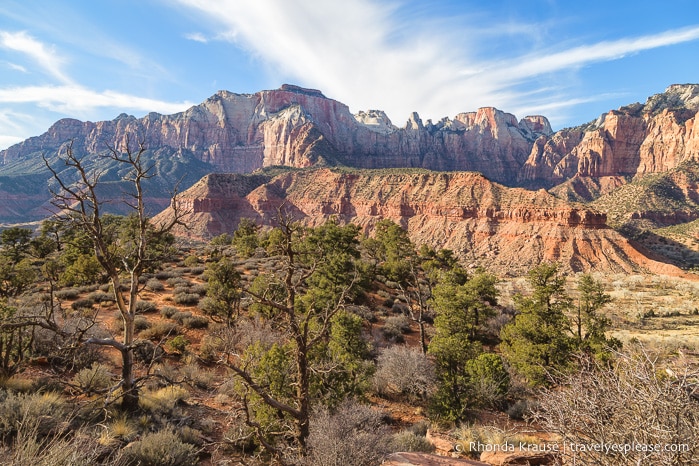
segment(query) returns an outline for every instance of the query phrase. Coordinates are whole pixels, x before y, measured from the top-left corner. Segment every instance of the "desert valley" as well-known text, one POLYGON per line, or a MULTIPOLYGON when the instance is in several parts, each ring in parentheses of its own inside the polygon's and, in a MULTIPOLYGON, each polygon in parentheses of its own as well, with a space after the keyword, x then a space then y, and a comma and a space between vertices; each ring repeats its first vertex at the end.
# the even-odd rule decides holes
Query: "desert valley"
POLYGON ((674 84, 643 102, 632 103, 555 132, 544 115, 518 117, 490 106, 427 122, 414 113, 399 127, 380 109, 357 112, 317 90, 291 85, 247 95, 221 91, 185 111, 173 114, 121 115, 110 121, 59 120, 46 131, 0 152, 0 464, 120 465, 259 464, 341 465, 564 465, 699 464, 699 84, 674 84))

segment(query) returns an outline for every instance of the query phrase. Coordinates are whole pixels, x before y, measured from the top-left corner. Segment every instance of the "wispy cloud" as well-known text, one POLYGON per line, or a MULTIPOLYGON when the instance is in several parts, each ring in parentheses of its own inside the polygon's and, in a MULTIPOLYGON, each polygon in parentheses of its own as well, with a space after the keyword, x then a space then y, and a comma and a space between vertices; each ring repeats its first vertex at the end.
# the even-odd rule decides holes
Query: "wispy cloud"
MULTIPOLYGON (((523 97, 522 93, 550 85, 548 78, 557 73, 570 73, 592 63, 614 60, 638 52, 699 39, 699 27, 667 31, 662 33, 555 49, 542 47, 543 41, 533 40, 538 50, 503 61, 485 59, 476 38, 483 27, 474 21, 470 30, 462 24, 458 34, 443 25, 408 17, 408 25, 397 3, 382 3, 370 0, 357 0, 350 2, 320 2, 312 0, 258 0, 254 2, 191 0, 177 0, 182 4, 206 15, 213 35, 226 38, 267 64, 283 78, 323 90, 327 95, 349 104, 353 111, 380 106, 394 119, 405 118, 414 110, 434 119, 477 107, 494 105, 506 110, 516 107, 523 111, 576 105, 581 99, 568 95, 556 101, 523 97)), ((501 34, 524 34, 528 27, 522 23, 512 23, 510 28, 501 29, 501 34)), ((538 30, 537 24, 529 24, 530 30, 538 30)))
POLYGON ((204 43, 208 43, 210 41, 209 40, 204 34, 196 32, 197 33, 191 33, 185 34, 185 38, 196 42, 204 43))
POLYGON ((10 69, 24 73, 28 73, 28 70, 24 67, 18 64, 7 62, 6 64, 10 69))
POLYGON ((27 55, 31 59, 37 63, 42 69, 55 79, 64 84, 71 84, 72 80, 64 73, 63 68, 65 60, 58 54, 54 48, 39 41, 23 31, 17 32, 0 31, 0 47, 27 55))
POLYGON ((632 38, 626 38, 614 41, 607 41, 594 44, 581 46, 540 56, 534 55, 523 57, 514 65, 510 64, 501 64, 499 68, 506 69, 511 80, 528 78, 544 74, 587 65, 596 62, 613 60, 622 58, 630 54, 661 47, 692 41, 699 39, 699 27, 667 31, 662 33, 632 38))
POLYGON ((153 111, 168 114, 180 112, 194 105, 189 102, 168 102, 111 91, 98 92, 78 86, 28 86, 4 89, 0 89, 0 103, 32 103, 50 110, 70 114, 84 114, 101 107, 112 107, 127 110, 144 111, 148 112, 153 111))

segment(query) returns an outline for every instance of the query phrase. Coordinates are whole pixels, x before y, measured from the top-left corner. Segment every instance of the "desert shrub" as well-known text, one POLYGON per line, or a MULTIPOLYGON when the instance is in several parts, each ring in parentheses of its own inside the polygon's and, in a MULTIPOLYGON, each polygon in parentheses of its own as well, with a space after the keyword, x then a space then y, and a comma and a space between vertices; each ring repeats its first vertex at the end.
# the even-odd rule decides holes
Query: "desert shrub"
POLYGON ((187 287, 191 286, 191 282, 188 280, 182 277, 178 276, 174 276, 166 280, 167 284, 173 287, 173 288, 180 287, 187 287))
POLYGON ((92 439, 88 432, 80 430, 76 432, 61 432, 57 435, 47 437, 40 435, 40 427, 35 423, 23 423, 9 448, 0 449, 0 464, 7 466, 24 466, 28 465, 43 466, 91 466, 97 464, 123 465, 119 452, 110 452, 92 439))
POLYGON ((179 311, 169 317, 173 320, 180 324, 182 324, 183 323, 185 319, 191 318, 194 315, 189 311, 179 311))
POLYGON ((608 455, 603 451, 563 452, 570 455, 576 454, 580 463, 607 466, 646 464, 663 465, 678 464, 699 464, 699 401, 693 396, 698 389, 697 370, 682 358, 672 365, 661 365, 655 355, 648 354, 642 347, 634 346, 627 353, 618 355, 613 364, 605 364, 594 360, 582 361, 580 370, 564 379, 559 387, 542 390, 532 418, 549 432, 557 434, 565 444, 581 444, 593 439, 600 444, 628 444, 630 438, 638 445, 676 444, 689 446, 685 448, 655 451, 632 450, 624 455, 608 455))
POLYGON ((203 369, 195 362, 190 362, 182 367, 180 372, 188 383, 199 388, 207 390, 212 388, 214 384, 214 378, 215 374, 213 372, 203 369))
POLYGON ((156 278, 150 278, 152 279, 148 279, 145 285, 147 289, 154 292, 158 292, 163 291, 165 287, 164 286, 160 280, 156 278))
POLYGON ((192 267, 198 265, 200 262, 199 258, 195 255, 190 255, 185 258, 183 262, 186 267, 192 267))
POLYGON ((92 393, 99 392, 110 387, 112 384, 112 377, 106 366, 95 362, 91 367, 80 370, 73 378, 73 384, 77 385, 84 393, 92 393))
POLYGON ((308 466, 321 466, 339 464, 346 466, 371 466, 379 464, 388 453, 388 429, 383 423, 381 413, 367 406, 351 401, 347 401, 342 403, 333 414, 325 408, 315 412, 312 419, 308 441, 309 454, 305 461, 308 466))
POLYGON ((528 400, 524 399, 522 400, 517 400, 511 405, 507 408, 506 412, 509 417, 514 420, 524 420, 532 411, 532 402, 528 400))
POLYGON ((204 316, 193 316, 182 319, 182 325, 189 329, 198 329, 207 328, 209 324, 209 319, 204 316))
POLYGON ((168 318, 170 318, 179 311, 176 307, 170 306, 163 306, 160 313, 163 317, 168 318))
POLYGON ((425 435, 419 435, 410 430, 404 430, 393 435, 390 440, 391 449, 394 451, 407 452, 421 452, 430 453, 434 451, 435 449, 434 445, 426 439, 425 435))
POLYGON ((202 296, 206 295, 207 291, 207 285, 203 284, 195 284, 190 287, 189 292, 192 293, 199 294, 197 295, 202 296))
POLYGON ((410 321, 407 316, 400 315, 398 316, 391 316, 386 319, 383 327, 382 328, 382 332, 385 338, 391 341, 398 342, 403 342, 403 334, 408 332, 410 329, 410 321))
POLYGON ((198 457, 194 445, 184 443, 177 434, 170 430, 164 430, 159 432, 151 433, 145 435, 138 441, 132 443, 129 447, 125 449, 125 455, 133 464, 137 464, 143 466, 190 466, 198 463, 198 457))
POLYGON ((144 410, 158 414, 168 414, 172 413, 176 406, 181 402, 185 400, 189 397, 189 393, 185 388, 178 386, 171 385, 154 391, 148 390, 144 390, 139 398, 139 404, 144 410))
POLYGON ((68 288, 64 289, 58 290, 55 293, 56 297, 60 299, 75 299, 79 297, 80 293, 79 289, 73 288, 68 288))
POLYGON ((95 291, 88 294, 86 298, 91 300, 96 303, 109 302, 114 302, 115 300, 114 295, 103 291, 95 291))
POLYGON ((433 390, 435 383, 435 376, 433 363, 425 356, 419 348, 410 348, 406 346, 392 346, 383 350, 378 357, 376 371, 373 378, 374 386, 378 394, 383 395, 392 393, 403 394, 416 397, 424 397, 433 390))
POLYGON ((23 393, 27 393, 33 391, 35 387, 34 381, 30 379, 19 377, 16 375, 9 378, 0 378, 0 388, 10 391, 18 392, 23 393))
POLYGON ((168 347, 173 351, 182 354, 186 353, 187 347, 190 343, 184 336, 178 335, 168 342, 168 347))
POLYGON ((126 416, 122 415, 113 420, 107 424, 107 429, 100 438, 100 443, 107 445, 111 444, 115 440, 122 442, 130 442, 134 440, 138 434, 138 428, 134 422, 126 416))
POLYGON ((196 267, 192 267, 190 271, 190 274, 195 275, 200 275, 204 273, 206 267, 200 266, 196 267))
POLYGON ((179 328, 177 324, 173 322, 160 322, 140 332, 139 336, 143 339, 150 340, 157 339, 161 339, 168 336, 174 336, 179 334, 179 328))
POLYGON ((199 349, 200 351, 199 356, 202 360, 207 361, 213 361, 217 358, 217 354, 220 350, 222 346, 222 339, 216 336, 207 334, 203 336, 201 340, 199 349))
POLYGON ((194 293, 178 292, 173 297, 173 301, 178 304, 185 305, 196 305, 199 301, 201 295, 194 293))
POLYGON ((472 447, 479 444, 484 445, 513 445, 512 440, 505 431, 495 426, 479 425, 463 425, 454 431, 454 433, 457 439, 457 443, 456 447, 458 451, 468 454, 473 457, 478 458, 480 453, 475 447, 472 452, 472 447))
POLYGON ((157 312, 157 307, 155 303, 148 301, 142 300, 138 300, 136 303, 136 312, 140 314, 144 313, 153 312, 157 312))
POLYGON ((136 331, 141 331, 151 327, 151 323, 146 317, 142 316, 138 315, 140 316, 136 316, 134 320, 134 324, 136 331))
POLYGON ((146 363, 148 364, 154 361, 157 362, 163 357, 165 353, 161 346, 155 344, 148 340, 136 340, 133 345, 134 358, 137 362, 146 363))
POLYGON ((7 439, 17 434, 18 430, 23 425, 31 425, 36 426, 38 435, 44 436, 54 431, 61 422, 68 411, 67 406, 61 395, 55 392, 24 394, 17 394, 10 392, 0 392, 0 438, 7 439))
POLYGON ((155 278, 159 279, 160 280, 165 280, 174 278, 178 275, 175 271, 169 270, 163 270, 165 271, 160 271, 155 274, 155 278))
POLYGON ((83 298, 75 301, 70 305, 73 310, 86 309, 92 308, 92 307, 95 303, 95 301, 91 299, 87 298, 83 298))
POLYGON ((376 317, 370 308, 366 306, 348 306, 348 310, 354 314, 369 322, 376 322, 376 317))

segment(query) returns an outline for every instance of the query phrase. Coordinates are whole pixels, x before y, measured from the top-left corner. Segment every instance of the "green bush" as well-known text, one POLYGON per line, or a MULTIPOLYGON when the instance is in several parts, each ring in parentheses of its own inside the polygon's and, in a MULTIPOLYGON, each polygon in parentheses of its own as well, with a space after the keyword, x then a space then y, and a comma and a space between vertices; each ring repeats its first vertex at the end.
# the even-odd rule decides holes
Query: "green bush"
POLYGON ((187 350, 187 346, 191 343, 184 336, 178 335, 168 342, 168 346, 171 350, 181 354, 184 354, 187 350))
POLYGON ((138 441, 132 443, 129 447, 124 450, 127 457, 133 464, 137 464, 143 466, 190 466, 198 463, 198 459, 195 446, 183 442, 177 434, 169 430, 159 431, 161 432, 150 433, 145 435, 138 441))

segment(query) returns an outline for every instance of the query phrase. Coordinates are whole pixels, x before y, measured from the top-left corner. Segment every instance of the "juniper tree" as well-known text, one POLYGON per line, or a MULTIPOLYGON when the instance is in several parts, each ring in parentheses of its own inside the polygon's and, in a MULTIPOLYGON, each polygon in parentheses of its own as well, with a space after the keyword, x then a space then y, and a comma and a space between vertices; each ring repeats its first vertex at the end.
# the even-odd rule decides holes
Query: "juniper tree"
POLYGON ((569 335, 570 322, 566 314, 572 309, 572 301, 565 289, 565 277, 561 272, 558 264, 544 263, 531 270, 528 274, 528 280, 533 292, 530 296, 516 296, 517 314, 512 322, 504 327, 500 334, 501 342, 500 347, 503 354, 512 367, 532 386, 547 384, 552 372, 564 369, 569 365, 572 352, 574 348, 574 339, 569 335))

